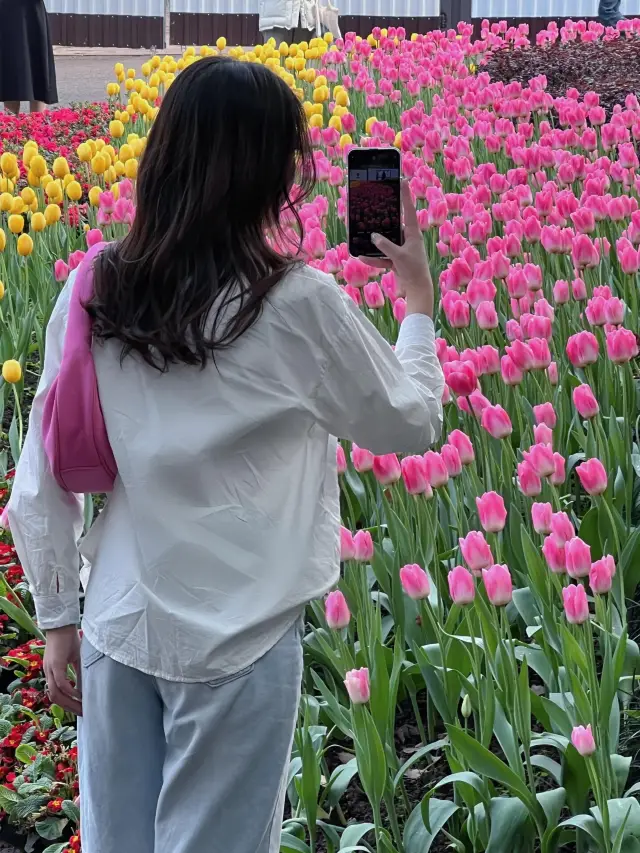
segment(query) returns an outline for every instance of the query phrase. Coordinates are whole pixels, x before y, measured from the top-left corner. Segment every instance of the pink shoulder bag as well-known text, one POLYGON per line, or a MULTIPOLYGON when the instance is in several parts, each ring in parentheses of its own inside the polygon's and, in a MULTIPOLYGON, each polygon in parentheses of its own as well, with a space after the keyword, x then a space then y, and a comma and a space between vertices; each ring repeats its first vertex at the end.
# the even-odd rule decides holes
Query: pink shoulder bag
POLYGON ((93 296, 93 261, 107 243, 98 243, 89 250, 78 267, 71 295, 60 370, 45 399, 43 418, 43 434, 45 451, 56 481, 66 491, 80 494, 109 492, 113 490, 118 468, 109 441, 99 397, 96 372, 92 352, 92 319, 83 306, 93 296))

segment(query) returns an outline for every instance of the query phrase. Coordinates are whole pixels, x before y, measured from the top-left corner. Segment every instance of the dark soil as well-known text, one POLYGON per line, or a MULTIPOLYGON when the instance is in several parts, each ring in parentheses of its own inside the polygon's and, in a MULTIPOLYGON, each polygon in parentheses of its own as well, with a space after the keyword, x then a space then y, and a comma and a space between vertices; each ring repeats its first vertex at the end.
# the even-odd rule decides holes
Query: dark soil
POLYGON ((609 114, 616 103, 623 105, 627 94, 640 94, 640 39, 635 37, 629 39, 625 37, 608 42, 601 41, 592 43, 573 42, 566 44, 557 42, 552 46, 502 49, 493 53, 482 70, 488 71, 493 79, 505 82, 517 81, 526 86, 531 78, 544 74, 547 79, 547 90, 554 97, 564 97, 568 88, 575 87, 582 95, 589 90, 600 93, 600 103, 609 114))

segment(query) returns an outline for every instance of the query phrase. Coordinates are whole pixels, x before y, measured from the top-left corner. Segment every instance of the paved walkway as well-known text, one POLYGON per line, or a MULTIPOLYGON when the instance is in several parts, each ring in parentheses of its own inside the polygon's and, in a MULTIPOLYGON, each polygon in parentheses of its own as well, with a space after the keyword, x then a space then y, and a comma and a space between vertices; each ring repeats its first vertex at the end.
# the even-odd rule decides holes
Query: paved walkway
POLYGON ((116 62, 120 61, 124 63, 126 68, 133 67, 139 72, 140 66, 145 60, 145 55, 133 56, 115 56, 57 56, 55 61, 58 87, 59 103, 65 105, 76 102, 106 100, 106 83, 116 80, 113 69, 116 62))

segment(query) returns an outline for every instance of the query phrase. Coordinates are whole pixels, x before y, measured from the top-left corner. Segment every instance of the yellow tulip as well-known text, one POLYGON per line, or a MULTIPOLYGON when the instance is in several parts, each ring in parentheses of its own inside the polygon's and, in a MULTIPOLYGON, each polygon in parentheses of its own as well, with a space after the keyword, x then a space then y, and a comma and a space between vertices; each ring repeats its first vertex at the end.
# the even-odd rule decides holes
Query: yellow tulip
POLYGON ((324 39, 327 44, 331 44, 333 41, 333 34, 330 32, 326 32, 324 35, 324 39))
POLYGON ((119 75, 124 74, 124 66, 121 62, 117 62, 114 67, 114 71, 116 75, 119 75))
POLYGON ((122 137, 125 133, 125 129, 123 123, 119 120, 112 120, 109 125, 109 130, 111 137, 118 139, 122 137))
POLYGON ((39 187, 41 179, 30 170, 28 172, 27 178, 29 186, 34 187, 39 187))
POLYGON ((11 193, 4 193, 0 194, 0 211, 4 212, 8 212, 11 208, 13 201, 13 197, 11 193))
POLYGON ((141 71, 144 77, 148 77, 150 75, 151 71, 151 64, 147 62, 142 65, 141 71))
POLYGON ((151 60, 151 65, 153 69, 157 69, 160 65, 161 64, 161 60, 159 56, 155 55, 154 55, 151 60))
POLYGON ((130 79, 134 79, 136 75, 136 70, 132 68, 128 68, 130 69, 127 69, 127 78, 130 79))
POLYGON ((115 172, 117 177, 120 177, 125 174, 125 163, 119 160, 114 165, 115 172))
POLYGON ((295 70, 299 72, 305 68, 306 62, 305 57, 296 56, 294 63, 295 70))
POLYGON ((323 116, 318 114, 313 114, 309 119, 309 123, 310 127, 323 128, 323 116))
POLYGON ((53 225, 60 221, 61 215, 61 210, 59 206, 55 204, 48 204, 45 209, 44 214, 47 225, 53 225))
POLYGON ((339 116, 334 115, 330 119, 328 125, 340 132, 342 131, 342 122, 339 116))
POLYGON ((136 179, 138 171, 138 161, 135 159, 129 159, 125 165, 125 173, 127 178, 132 179, 136 179))
POLYGON ((62 185, 64 189, 73 181, 75 180, 75 177, 70 173, 66 175, 65 175, 63 179, 62 180, 62 185))
POLYGON ((158 97, 159 92, 157 87, 153 86, 149 88, 148 93, 148 98, 151 102, 155 102, 158 97))
POLYGON ((42 212, 35 212, 32 216, 30 222, 31 231, 40 232, 44 230, 46 226, 46 218, 42 212))
POLYGON ((81 162, 90 162, 92 157, 92 153, 91 148, 88 143, 85 142, 80 144, 77 148, 77 153, 78 157, 81 162))
POLYGON ((30 146, 26 145, 24 149, 23 156, 23 163, 28 169, 30 165, 33 158, 37 155, 38 151, 37 147, 30 146))
POLYGON ((152 74, 149 80, 149 86, 153 88, 154 87, 158 87, 160 83, 160 78, 159 73, 156 73, 152 74))
POLYGON ((118 174, 114 166, 112 164, 103 175, 107 183, 112 183, 117 180, 118 174))
POLYGON ((130 78, 127 78, 125 82, 125 88, 127 92, 128 92, 132 91, 135 85, 134 80, 130 78))
POLYGON ((6 235, 3 229, 1 227, 0 230, 0 252, 3 252, 6 246, 6 235))
POLYGON ((13 214, 8 217, 7 223, 11 233, 16 234, 21 234, 24 228, 24 219, 22 215, 17 214, 13 214))
POLYGON ((317 76, 317 77, 314 84, 315 88, 319 88, 321 86, 326 86, 327 84, 327 77, 321 74, 317 76))
POLYGON ((216 42, 216 47, 217 47, 219 51, 224 51, 227 45, 227 41, 225 37, 219 37, 216 42))
POLYGON ((89 191, 89 200, 91 205, 95 207, 99 206, 99 199, 102 192, 102 188, 98 186, 93 186, 89 191))
POLYGON ((62 178, 70 172, 69 166, 67 160, 63 157, 59 157, 54 160, 53 167, 52 171, 56 178, 62 178))
POLYGON ((22 214, 24 211, 26 206, 23 200, 19 195, 13 199, 10 212, 13 214, 22 214))
POLYGON ((66 192, 68 197, 71 201, 79 201, 82 197, 82 188, 79 182, 73 179, 66 188, 66 192))
POLYGON ((314 104, 312 107, 312 114, 314 115, 318 115, 323 116, 323 112, 324 112, 322 104, 314 104))
POLYGON ((371 115, 366 121, 365 126, 366 134, 369 135, 371 134, 373 125, 378 121, 377 117, 371 115))
POLYGON ((99 175, 104 173, 108 167, 108 163, 101 153, 97 153, 91 160, 91 166, 92 170, 95 174, 99 175))
POLYGON ((5 289, 4 284, 0 279, 0 300, 2 300, 3 299, 5 294, 5 289))
POLYGON ((40 180, 40 186, 44 189, 54 180, 52 176, 47 174, 43 176, 40 180))
POLYGON ((132 148, 130 144, 126 143, 120 147, 118 155, 119 160, 125 162, 130 159, 134 156, 132 148))
POLYGON ((34 198, 34 199, 30 205, 29 204, 29 209, 30 209, 32 213, 36 213, 38 210, 38 202, 37 198, 34 198))
POLYGON ((45 160, 42 155, 36 154, 31 160, 29 166, 31 172, 35 175, 41 178, 47 173, 47 165, 45 160))
POLYGON ((111 187, 111 191, 116 201, 119 199, 120 195, 120 184, 116 182, 114 183, 113 183, 111 187))
POLYGON ((394 146, 399 149, 401 149, 402 140, 402 136, 401 132, 398 132, 394 140, 394 146))
POLYGON ((346 107, 349 106, 349 97, 346 91, 343 89, 334 95, 336 104, 342 107, 346 107))
POLYGON ((6 177, 2 177, 0 180, 0 192, 13 194, 15 190, 15 184, 10 178, 6 177))
POLYGON ((18 239, 17 244, 17 248, 19 255, 23 257, 27 257, 31 255, 33 251, 33 241, 31 237, 27 234, 21 234, 18 239))
POLYGON ((0 168, 5 175, 11 177, 19 175, 18 161, 16 155, 9 152, 5 152, 0 157, 0 168))
POLYGON ((130 120, 130 116, 128 112, 127 113, 126 111, 121 113, 121 119, 120 119, 124 125, 128 124, 130 120))
POLYGON ((106 144, 103 138, 99 138, 95 140, 91 140, 90 144, 93 143, 92 148, 94 154, 97 152, 101 152, 106 144))
POLYGON ((328 87, 324 86, 319 87, 314 89, 314 103, 322 103, 328 100, 330 95, 328 87))
POLYGON ((21 192, 21 196, 26 205, 30 205, 36 197, 35 191, 29 187, 25 187, 21 192))
POLYGON ((139 157, 141 154, 146 144, 142 140, 138 138, 131 142, 131 146, 135 157, 139 157))
POLYGON ((346 107, 338 105, 335 105, 333 111, 333 115, 341 118, 349 113, 349 109, 346 107))
POLYGON ((115 82, 111 82, 107 84, 106 90, 108 97, 117 97, 120 93, 120 85, 115 82))
POLYGON ((340 138, 339 142, 339 146, 342 148, 353 143, 352 137, 348 134, 343 134, 340 138))
POLYGON ((60 203, 63 198, 63 188, 61 183, 58 180, 49 182, 45 189, 45 193, 50 202, 55 203, 60 203))
POLYGON ((16 384, 22 379, 22 369, 20 364, 17 360, 9 359, 3 363, 2 370, 2 376, 5 381, 10 384, 16 384))

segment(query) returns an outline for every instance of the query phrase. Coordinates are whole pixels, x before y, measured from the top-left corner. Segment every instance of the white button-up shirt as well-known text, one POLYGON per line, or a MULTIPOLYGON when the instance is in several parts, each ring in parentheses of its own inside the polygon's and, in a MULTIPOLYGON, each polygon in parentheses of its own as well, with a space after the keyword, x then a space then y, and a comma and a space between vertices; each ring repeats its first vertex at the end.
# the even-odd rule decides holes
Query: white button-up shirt
POLYGON ((59 297, 48 327, 45 363, 11 497, 8 513, 16 547, 32 590, 40 628, 49 629, 79 622, 79 551, 90 564, 82 627, 91 645, 115 660, 161 678, 179 681, 204 681, 245 668, 273 646, 299 615, 305 603, 329 590, 339 577, 339 493, 336 466, 336 435, 376 452, 422 452, 439 434, 442 418, 443 375, 436 355, 433 322, 424 315, 408 315, 401 327, 395 352, 330 276, 302 266, 289 273, 270 294, 256 323, 204 369, 177 364, 161 374, 133 355, 121 362, 118 341, 93 346, 106 427, 119 470, 113 494, 77 550, 83 526, 83 499, 64 492, 54 480, 45 455, 41 433, 43 402, 60 364, 72 276, 59 297))

